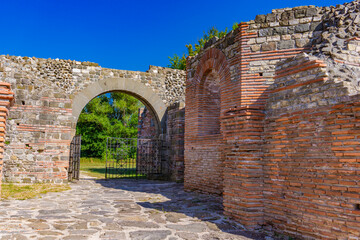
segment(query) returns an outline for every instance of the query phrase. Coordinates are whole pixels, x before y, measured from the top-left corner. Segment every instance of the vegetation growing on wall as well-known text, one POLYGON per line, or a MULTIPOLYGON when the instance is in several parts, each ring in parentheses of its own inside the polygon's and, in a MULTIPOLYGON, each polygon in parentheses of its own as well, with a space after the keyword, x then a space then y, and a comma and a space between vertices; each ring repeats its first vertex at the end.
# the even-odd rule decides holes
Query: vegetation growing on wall
MULTIPOLYGON (((175 53, 173 57, 169 57, 170 64, 167 66, 174 69, 176 69, 186 70, 186 58, 189 56, 194 56, 198 54, 204 46, 206 42, 213 38, 214 37, 220 38, 225 37, 228 31, 227 28, 223 31, 220 31, 215 27, 214 26, 208 30, 203 36, 197 43, 193 45, 191 44, 185 45, 187 49, 188 53, 186 54, 184 53, 181 57, 176 54, 175 53)), ((232 27, 233 31, 234 30, 238 27, 238 23, 234 23, 232 27)))
POLYGON ((142 103, 135 98, 126 94, 118 92, 113 92, 111 93, 103 94, 91 100, 82 111, 78 120, 76 133, 82 135, 81 154, 84 157, 102 157, 105 153, 107 137, 133 138, 137 138, 138 113, 138 109, 143 107, 142 103))

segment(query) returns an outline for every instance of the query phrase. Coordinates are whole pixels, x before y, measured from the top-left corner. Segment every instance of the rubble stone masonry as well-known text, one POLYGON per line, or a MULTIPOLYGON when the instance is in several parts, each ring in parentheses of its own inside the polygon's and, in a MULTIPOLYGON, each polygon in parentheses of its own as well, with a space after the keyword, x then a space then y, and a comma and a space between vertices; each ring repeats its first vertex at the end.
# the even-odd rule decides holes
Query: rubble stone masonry
POLYGON ((360 178, 358 126, 360 90, 360 1, 355 1, 334 7, 320 7, 308 6, 273 10, 270 14, 256 16, 255 20, 239 24, 239 28, 231 32, 221 39, 211 39, 197 56, 188 58, 187 65, 185 126, 185 188, 204 192, 222 194, 225 214, 240 221, 247 229, 263 229, 302 239, 357 239, 360 235, 360 178), (203 131, 205 125, 207 129, 221 129, 215 134, 203 131), (219 98, 212 91, 216 88, 207 86, 217 86, 219 98), (214 95, 212 100, 206 95, 214 95))
POLYGON ((154 121, 157 137, 167 137, 162 135, 161 125, 167 106, 175 102, 180 102, 184 100, 184 71, 152 66, 147 72, 136 72, 103 68, 94 63, 54 59, 43 59, 23 57, 0 56, 0 80, 6 83, 13 90, 15 97, 14 105, 10 108, 8 118, 6 122, 6 128, 3 176, 7 181, 27 183, 40 182, 62 182, 67 180, 67 170, 69 162, 69 145, 75 133, 77 119, 83 107, 93 98, 103 93, 111 91, 122 91, 130 94, 141 100, 156 117, 154 121))
POLYGON ((0 164, 5 180, 15 182, 61 182, 67 179, 70 142, 75 133, 77 118, 85 104, 99 94, 111 91, 123 91, 140 99, 147 108, 141 115, 139 134, 144 137, 154 134, 164 141, 162 152, 164 163, 172 180, 184 182, 185 189, 204 192, 223 196, 224 213, 251 230, 262 230, 299 239, 359 239, 360 232, 360 0, 331 7, 307 6, 274 10, 266 15, 259 15, 252 21, 240 23, 239 27, 220 39, 212 38, 199 54, 187 59, 186 82, 184 71, 151 66, 147 72, 135 72, 102 68, 94 63, 21 57, 0 56, 0 82, 0 107, 0 151, 4 147, 3 160, 0 164))

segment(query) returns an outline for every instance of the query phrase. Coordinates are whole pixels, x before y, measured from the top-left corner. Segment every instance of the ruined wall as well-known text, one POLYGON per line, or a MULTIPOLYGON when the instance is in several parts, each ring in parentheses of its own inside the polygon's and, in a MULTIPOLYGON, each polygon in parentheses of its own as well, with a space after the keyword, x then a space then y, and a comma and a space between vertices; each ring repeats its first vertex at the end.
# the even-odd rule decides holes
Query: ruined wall
MULTIPOLYGON (((15 104, 10 109, 7 125, 6 142, 6 150, 4 154, 4 176, 7 181, 16 182, 61 182, 67 179, 67 171, 69 156, 69 146, 75 131, 77 118, 72 114, 74 98, 84 89, 105 79, 127 79, 136 83, 142 83, 149 91, 157 94, 166 106, 172 103, 183 99, 183 79, 184 75, 183 71, 151 66, 147 72, 137 72, 102 68, 94 63, 63 60, 42 59, 23 57, 0 56, 0 80, 10 84, 15 96, 15 104)), ((146 101, 146 96, 134 96, 146 101)), ((132 88, 128 86, 130 90, 126 91, 131 94, 132 88)), ((90 98, 95 97, 88 92, 90 98)))
POLYGON ((271 91, 268 101, 264 135, 265 139, 264 152, 264 170, 265 224, 273 226, 286 234, 304 238, 335 239, 360 236, 360 223, 358 219, 360 213, 357 207, 360 191, 358 171, 360 170, 359 159, 360 154, 358 125, 359 117, 359 103, 360 95, 350 96, 348 87, 342 82, 336 83, 329 70, 327 62, 314 57, 303 54, 277 65, 275 84, 270 87, 271 91))
POLYGON ((356 1, 347 4, 321 8, 310 6, 273 10, 271 14, 257 16, 254 21, 239 24, 239 28, 221 39, 211 39, 200 54, 188 59, 187 68, 185 138, 185 188, 215 193, 212 180, 208 182, 201 180, 214 172, 223 172, 222 191, 225 213, 236 219, 249 229, 257 229, 267 226, 274 226, 273 230, 295 237, 332 239, 358 236, 359 230, 356 199, 359 193, 354 180, 349 182, 349 178, 357 179, 359 168, 357 154, 356 116, 360 77, 359 38, 360 33, 359 24, 360 2, 356 1), (206 73, 215 71, 220 77, 220 127, 220 135, 217 139, 223 146, 217 150, 215 146, 206 147, 209 142, 203 142, 197 131, 201 125, 204 111, 200 109, 202 82, 206 73), (215 160, 218 164, 208 169, 209 164, 214 163, 214 156, 220 156, 215 160), (199 150, 202 146, 209 155, 202 154, 199 150), (343 131, 332 133, 337 128, 343 131), (224 69, 228 69, 228 74, 224 74, 224 69))
POLYGON ((220 116, 225 107, 223 99, 226 94, 219 86, 220 82, 229 82, 230 73, 226 58, 222 52, 215 49, 211 49, 201 58, 200 63, 196 62, 193 66, 187 65, 188 73, 186 87, 185 129, 185 177, 184 186, 188 189, 217 194, 222 194, 223 190, 223 162, 222 150, 223 140, 221 136, 220 116), (218 92, 214 93, 215 88, 218 92))
POLYGON ((6 120, 8 116, 9 110, 9 109, 13 103, 14 95, 15 94, 11 91, 11 87, 10 84, 4 82, 0 82, 0 192, 1 194, 1 190, 2 178, 1 178, 3 170, 3 157, 5 145, 6 141, 5 142, 6 124, 6 120))
POLYGON ((156 138, 159 136, 156 136, 156 130, 155 123, 156 119, 152 115, 147 108, 141 108, 139 109, 138 120, 138 138, 156 138))
POLYGON ((180 182, 184 181, 184 168, 185 170, 184 161, 184 142, 185 120, 185 102, 178 102, 180 103, 175 103, 171 105, 168 109, 167 130, 167 140, 169 149, 168 156, 170 159, 168 168, 171 169, 171 174, 170 178, 174 181, 180 182))
MULTIPOLYGON (((167 178, 173 181, 181 182, 184 181, 184 139, 185 117, 185 102, 176 102, 167 107, 166 119, 164 119, 161 140, 162 138, 162 169, 167 178)), ((158 138, 154 135, 155 133, 155 127, 153 122, 154 120, 147 108, 139 110, 139 119, 138 138, 158 138)))

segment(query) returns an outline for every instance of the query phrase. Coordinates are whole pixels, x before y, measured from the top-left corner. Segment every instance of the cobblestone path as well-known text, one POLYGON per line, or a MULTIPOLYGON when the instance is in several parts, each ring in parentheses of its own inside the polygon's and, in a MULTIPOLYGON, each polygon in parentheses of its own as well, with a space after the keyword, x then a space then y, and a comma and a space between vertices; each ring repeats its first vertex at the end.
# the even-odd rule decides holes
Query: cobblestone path
POLYGON ((114 239, 145 240, 206 239, 210 240, 221 239, 263 239, 259 236, 249 235, 242 231, 240 226, 224 217, 221 213, 221 199, 196 193, 183 192, 182 184, 168 182, 141 180, 96 180, 89 178, 70 185, 72 189, 64 192, 46 194, 36 199, 22 200, 12 200, 0 201, 0 239, 42 239, 46 240, 57 239, 114 239))

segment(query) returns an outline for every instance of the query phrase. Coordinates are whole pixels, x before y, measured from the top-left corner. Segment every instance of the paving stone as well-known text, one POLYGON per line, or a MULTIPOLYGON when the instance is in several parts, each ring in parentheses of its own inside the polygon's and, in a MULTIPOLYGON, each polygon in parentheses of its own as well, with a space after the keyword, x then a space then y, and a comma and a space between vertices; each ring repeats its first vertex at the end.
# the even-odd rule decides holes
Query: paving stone
POLYGON ((28 224, 28 226, 35 230, 43 230, 51 228, 49 226, 49 225, 42 222, 34 222, 36 223, 28 224))
POLYGON ((73 225, 68 228, 72 229, 87 229, 88 227, 87 226, 87 222, 80 222, 82 223, 78 223, 73 225))
POLYGON ((119 224, 115 223, 106 223, 106 225, 102 228, 105 230, 121 230, 122 228, 119 224))
POLYGON ((65 230, 67 227, 67 225, 63 224, 53 224, 53 227, 58 230, 65 230))
POLYGON ((38 231, 38 234, 43 235, 64 235, 60 232, 54 231, 38 231))
POLYGON ((65 240, 86 240, 90 238, 88 236, 74 235, 73 236, 69 236, 62 238, 65 240))
POLYGON ((91 229, 78 229, 74 230, 69 230, 69 233, 73 235, 92 235, 97 232, 97 230, 91 229))
POLYGON ((178 232, 175 234, 181 238, 181 239, 188 240, 198 240, 199 238, 199 236, 198 235, 194 233, 182 232, 178 232))
POLYGON ((153 231, 139 231, 131 232, 130 235, 131 239, 134 240, 159 240, 166 239, 167 236, 171 234, 171 231, 167 230, 157 230, 153 231))
POLYGON ((124 232, 112 231, 108 231, 100 235, 100 238, 105 239, 126 239, 126 236, 124 232))
POLYGON ((155 224, 156 223, 146 222, 130 221, 120 221, 117 223, 121 226, 131 227, 144 228, 159 228, 159 225, 155 224))
POLYGON ((206 222, 207 227, 213 231, 220 231, 219 227, 215 224, 211 222, 206 222))
POLYGON ((28 238, 20 234, 15 234, 13 235, 7 235, 2 237, 1 240, 27 240, 28 238))
POLYGON ((39 240, 55 240, 59 238, 57 237, 46 236, 44 237, 36 238, 39 240))
POLYGON ((169 224, 165 226, 168 227, 168 228, 180 231, 183 231, 197 233, 204 232, 206 230, 206 226, 202 223, 192 223, 190 224, 183 225, 177 224, 169 224))
POLYGON ((180 219, 185 218, 186 218, 186 215, 185 214, 177 213, 168 213, 164 216, 166 216, 166 220, 173 223, 176 223, 180 221, 180 219))
MULTIPOLYGON (((71 184, 72 190, 60 193, 55 197, 52 193, 44 194, 40 199, 30 199, 22 201, 6 201, 6 208, 9 214, 0 215, 0 240, 11 239, 63 239, 67 240, 100 239, 149 239, 159 240, 164 239, 200 239, 206 235, 208 239, 216 237, 220 239, 248 239, 235 232, 237 225, 222 216, 221 199, 196 193, 184 192, 182 184, 144 180, 123 180, 97 181, 93 179, 83 180, 71 184), (212 219, 217 223, 203 222, 204 219, 212 219), (16 215, 21 212, 22 217, 12 218, 11 215, 16 215), (150 202, 139 202, 140 198, 145 200, 150 202), (126 200, 116 194, 121 193, 126 200), (224 230, 233 232, 227 234, 224 230), (120 215, 119 210, 123 210, 120 215), (1 231, 6 228, 6 232, 1 231)), ((0 207, 4 205, 0 200, 0 207)))

